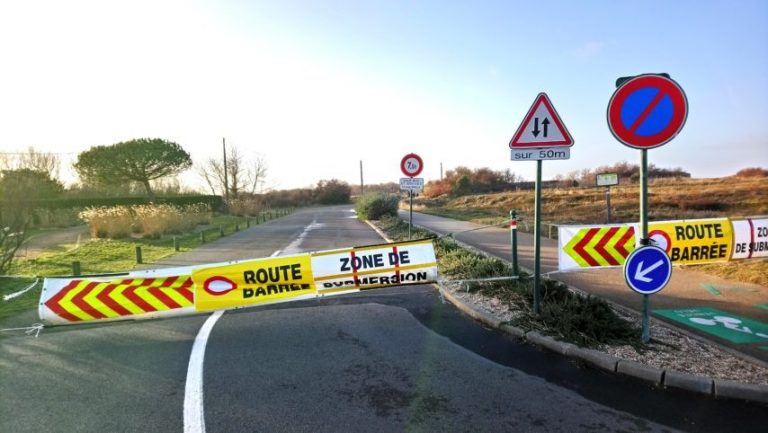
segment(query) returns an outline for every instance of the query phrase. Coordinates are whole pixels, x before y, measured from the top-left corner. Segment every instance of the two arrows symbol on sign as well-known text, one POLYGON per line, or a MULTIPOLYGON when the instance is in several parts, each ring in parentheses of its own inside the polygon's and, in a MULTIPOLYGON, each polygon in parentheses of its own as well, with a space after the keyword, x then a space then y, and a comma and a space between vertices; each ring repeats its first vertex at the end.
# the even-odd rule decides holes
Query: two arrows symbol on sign
POLYGON ((643 269, 644 262, 641 260, 637 267, 634 278, 636 280, 648 283, 654 281, 646 276, 653 271, 659 267, 664 264, 663 260, 659 260, 647 268, 643 269))
MULTIPOLYGON (((535 136, 533 137, 538 137, 538 134, 541 132, 539 128, 539 119, 537 116, 534 120, 534 129, 531 133, 535 136)), ((550 123, 549 119, 545 117, 543 121, 541 122, 543 126, 543 137, 547 137, 548 135, 548 126, 550 123)))

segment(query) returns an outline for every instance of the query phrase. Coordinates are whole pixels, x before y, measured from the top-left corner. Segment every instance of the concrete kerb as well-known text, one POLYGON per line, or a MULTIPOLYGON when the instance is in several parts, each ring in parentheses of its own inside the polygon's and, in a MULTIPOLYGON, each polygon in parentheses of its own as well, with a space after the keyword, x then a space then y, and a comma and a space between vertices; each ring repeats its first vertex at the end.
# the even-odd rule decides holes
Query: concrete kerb
MULTIPOLYGON (((712 396, 716 398, 736 399, 768 404, 768 385, 746 384, 734 381, 717 379, 707 376, 692 375, 669 369, 660 369, 630 360, 621 359, 596 350, 578 347, 570 343, 562 342, 534 331, 526 331, 503 322, 487 313, 476 309, 435 283, 442 296, 453 304, 461 311, 486 325, 545 348, 610 372, 630 376, 650 383, 654 385, 680 389, 712 396)), ((497 259, 509 264, 508 261, 489 254, 463 242, 453 239, 457 244, 476 253, 497 259)), ((368 220, 364 221, 371 227, 387 242, 393 242, 377 227, 368 220)), ((615 308, 632 314, 635 312, 607 300, 615 308)), ((568 289, 582 295, 588 295, 584 291, 568 285, 568 289)), ((694 338, 701 338, 671 325, 670 327, 694 338)), ((413 224, 418 228, 434 233, 439 234, 425 227, 413 224)), ((531 271, 522 267, 520 268, 530 273, 531 271)), ((707 344, 713 344, 708 339, 707 344)))

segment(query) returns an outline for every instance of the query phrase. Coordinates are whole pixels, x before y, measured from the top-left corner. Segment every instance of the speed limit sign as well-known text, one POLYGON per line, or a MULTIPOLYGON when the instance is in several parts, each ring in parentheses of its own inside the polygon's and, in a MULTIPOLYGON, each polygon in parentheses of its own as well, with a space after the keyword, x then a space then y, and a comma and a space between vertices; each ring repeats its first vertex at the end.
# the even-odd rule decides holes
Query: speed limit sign
POLYGON ((421 172, 423 168, 423 161, 421 157, 413 153, 411 153, 404 156, 400 164, 402 173, 409 177, 413 177, 418 176, 421 172))

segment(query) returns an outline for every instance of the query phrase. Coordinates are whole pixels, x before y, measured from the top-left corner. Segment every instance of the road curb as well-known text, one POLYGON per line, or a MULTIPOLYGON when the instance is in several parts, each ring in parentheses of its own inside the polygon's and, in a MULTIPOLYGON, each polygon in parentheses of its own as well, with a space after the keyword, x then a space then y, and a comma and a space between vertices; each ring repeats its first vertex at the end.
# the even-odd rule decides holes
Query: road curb
POLYGON ((739 382, 728 380, 718 379, 714 379, 714 394, 716 398, 737 399, 743 399, 748 396, 749 400, 768 404, 768 386, 764 386, 751 384, 746 384, 739 382))
POLYGON ((501 320, 464 302, 456 297, 453 293, 441 287, 438 287, 443 297, 449 301, 461 311, 473 318, 495 329, 499 329, 502 322, 501 320))
MULTIPOLYGON (((535 331, 526 331, 506 323, 486 312, 481 311, 470 305, 441 286, 434 284, 442 296, 464 313, 488 326, 547 349, 612 373, 630 376, 656 386, 678 389, 708 395, 715 398, 743 400, 768 405, 768 385, 749 384, 684 373, 670 369, 660 369, 634 361, 618 358, 596 350, 578 347, 570 343, 559 341, 535 331)), ((457 244, 479 254, 507 262, 465 243, 454 239, 457 244)), ((368 220, 364 221, 388 242, 393 242, 377 227, 368 220)), ((414 224, 414 226, 435 233, 427 228, 414 224)), ((577 292, 584 293, 581 289, 569 287, 577 292)))
POLYGON ((651 383, 656 386, 661 386, 664 374, 664 370, 634 361, 621 359, 617 366, 617 373, 637 378, 651 383))
POLYGON ((708 395, 713 395, 714 389, 713 379, 711 377, 694 375, 673 370, 665 370, 663 381, 663 386, 668 387, 677 388, 708 395))

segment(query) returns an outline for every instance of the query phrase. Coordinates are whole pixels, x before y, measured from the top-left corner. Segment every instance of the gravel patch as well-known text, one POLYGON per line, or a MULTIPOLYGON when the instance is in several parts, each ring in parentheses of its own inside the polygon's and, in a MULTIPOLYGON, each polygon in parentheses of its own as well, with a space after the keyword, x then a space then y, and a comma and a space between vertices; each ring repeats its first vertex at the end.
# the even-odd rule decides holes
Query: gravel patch
MULTIPOLYGON (((665 326, 652 318, 651 323, 651 341, 648 349, 640 353, 631 345, 615 346, 605 345, 596 349, 611 356, 640 363, 664 370, 674 370, 685 373, 752 384, 768 384, 768 369, 747 361, 704 341, 692 338, 674 329, 665 326)), ((464 302, 505 322, 511 321, 522 314, 497 298, 486 296, 478 292, 467 292, 459 282, 442 281, 442 287, 464 302)), ((639 328, 642 320, 641 314, 626 310, 613 308, 616 314, 639 328)))

